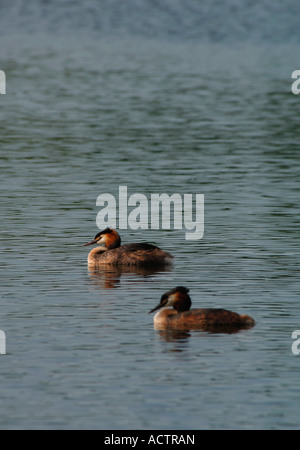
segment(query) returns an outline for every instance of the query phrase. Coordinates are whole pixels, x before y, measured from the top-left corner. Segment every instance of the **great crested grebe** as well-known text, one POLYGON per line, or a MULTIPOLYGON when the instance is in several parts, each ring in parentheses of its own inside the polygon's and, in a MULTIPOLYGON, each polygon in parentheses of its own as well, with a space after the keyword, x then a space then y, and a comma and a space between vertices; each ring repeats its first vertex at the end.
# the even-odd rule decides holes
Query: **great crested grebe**
POLYGON ((156 329, 205 329, 222 327, 235 328, 252 328, 255 324, 254 319, 247 315, 243 315, 224 309, 190 309, 192 304, 190 296, 188 295, 189 289, 182 286, 178 286, 162 295, 160 303, 153 309, 149 313, 168 306, 173 307, 173 309, 164 309, 155 314, 153 321, 156 329))
POLYGON ((161 266, 171 264, 173 258, 170 254, 151 244, 145 243, 134 243, 121 245, 121 239, 117 231, 111 228, 106 228, 106 229, 98 233, 92 241, 84 245, 85 246, 96 244, 100 245, 104 243, 104 246, 92 249, 88 256, 88 265, 91 267, 96 267, 109 264, 112 265, 137 266, 161 266))

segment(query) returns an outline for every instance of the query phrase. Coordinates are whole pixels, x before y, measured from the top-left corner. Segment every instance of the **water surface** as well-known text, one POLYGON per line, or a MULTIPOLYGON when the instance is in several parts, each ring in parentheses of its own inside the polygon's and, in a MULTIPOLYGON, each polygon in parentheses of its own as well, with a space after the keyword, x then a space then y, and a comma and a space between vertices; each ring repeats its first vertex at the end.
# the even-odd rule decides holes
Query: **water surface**
POLYGON ((7 95, 1 95, 0 148, 1 182, 1 303, 0 326, 7 336, 7 356, 1 356, 1 392, 0 425, 2 429, 24 428, 137 429, 299 428, 299 358, 291 353, 291 331, 300 328, 299 305, 299 180, 298 123, 300 99, 292 94, 290 74, 297 68, 296 49, 291 45, 258 45, 245 42, 235 46, 181 39, 118 38, 72 33, 57 36, 41 30, 20 40, 17 33, 3 37, 5 43, 1 64, 7 75, 7 95), (149 198, 152 193, 205 194, 205 232, 202 241, 186 241, 184 230, 120 230, 123 242, 150 241, 175 255, 175 261, 172 270, 143 273, 103 270, 90 272, 86 264, 88 249, 81 246, 96 235, 97 196, 107 191, 117 196, 120 185, 128 186, 128 194, 143 193, 149 198), (177 285, 189 286, 194 307, 223 307, 254 316, 256 328, 233 334, 215 334, 193 331, 179 334, 155 331, 148 311, 158 304, 161 294, 177 285))

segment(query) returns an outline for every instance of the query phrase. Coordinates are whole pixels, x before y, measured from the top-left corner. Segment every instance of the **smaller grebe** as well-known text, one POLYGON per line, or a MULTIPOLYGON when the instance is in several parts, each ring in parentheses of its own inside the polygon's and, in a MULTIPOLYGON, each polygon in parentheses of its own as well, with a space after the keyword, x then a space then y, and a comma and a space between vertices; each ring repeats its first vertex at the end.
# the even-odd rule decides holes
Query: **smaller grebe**
POLYGON ((91 267, 98 267, 106 264, 132 266, 159 266, 171 264, 173 258, 170 254, 151 244, 145 243, 136 243, 121 245, 121 239, 117 231, 111 228, 106 228, 106 229, 98 233, 92 241, 84 245, 85 246, 96 244, 100 245, 104 243, 104 246, 92 249, 88 256, 88 265, 91 267))
POLYGON ((149 314, 161 308, 170 306, 175 309, 165 309, 156 313, 153 320, 155 329, 197 329, 208 330, 211 328, 225 327, 232 328, 250 328, 255 325, 255 321, 249 316, 243 315, 224 309, 190 309, 192 304, 190 296, 188 294, 189 290, 185 287, 179 286, 169 291, 162 295, 159 305, 152 309, 149 314))

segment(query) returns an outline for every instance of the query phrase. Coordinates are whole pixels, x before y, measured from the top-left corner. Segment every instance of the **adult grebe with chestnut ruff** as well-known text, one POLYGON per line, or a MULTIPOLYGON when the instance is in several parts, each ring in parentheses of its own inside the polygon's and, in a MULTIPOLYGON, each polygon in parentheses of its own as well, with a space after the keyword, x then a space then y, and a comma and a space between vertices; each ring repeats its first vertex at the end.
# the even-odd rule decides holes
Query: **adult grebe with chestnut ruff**
POLYGON ((250 328, 254 326, 255 322, 253 318, 247 315, 241 315, 235 312, 223 309, 215 309, 211 308, 201 309, 190 309, 192 304, 188 289, 182 286, 178 286, 162 295, 160 303, 148 313, 151 313, 159 309, 167 307, 173 307, 173 309, 169 308, 159 311, 153 318, 155 328, 158 329, 205 329, 221 327, 236 328, 250 328))
POLYGON ((98 233, 92 241, 84 245, 85 246, 94 245, 92 244, 102 245, 101 247, 95 248, 88 254, 88 263, 89 267, 96 267, 104 265, 146 266, 163 266, 171 264, 173 258, 170 254, 151 244, 145 243, 134 243, 121 245, 121 239, 117 231, 111 228, 106 228, 106 229, 98 233))

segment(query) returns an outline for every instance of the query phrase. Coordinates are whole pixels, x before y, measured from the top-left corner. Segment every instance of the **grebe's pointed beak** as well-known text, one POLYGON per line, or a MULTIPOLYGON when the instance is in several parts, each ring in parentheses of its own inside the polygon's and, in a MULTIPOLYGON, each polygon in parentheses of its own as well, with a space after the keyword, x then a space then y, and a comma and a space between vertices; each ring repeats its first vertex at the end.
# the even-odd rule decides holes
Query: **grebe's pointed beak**
POLYGON ((160 304, 158 305, 150 311, 149 312, 148 314, 152 313, 157 310, 161 308, 163 306, 160 304))
POLYGON ((95 239, 90 242, 83 245, 83 246, 87 246, 92 245, 97 243, 97 240, 95 239))
POLYGON ((149 314, 167 305, 168 299, 168 294, 170 293, 166 293, 162 295, 160 303, 153 309, 150 312, 149 310, 149 314))

